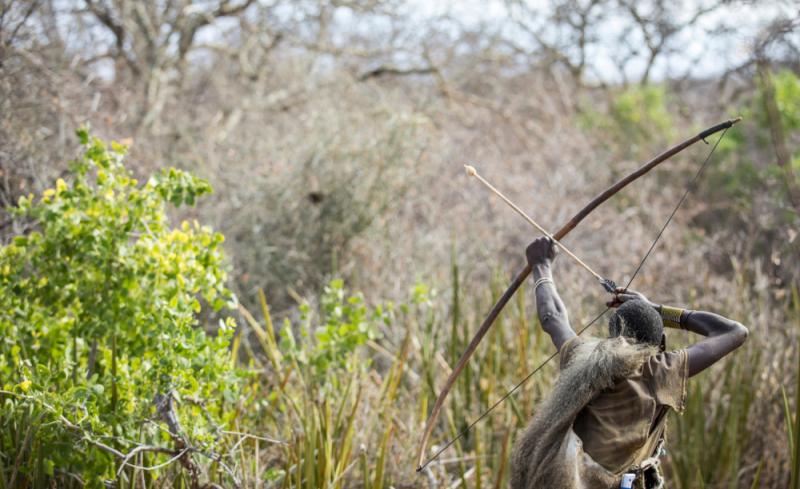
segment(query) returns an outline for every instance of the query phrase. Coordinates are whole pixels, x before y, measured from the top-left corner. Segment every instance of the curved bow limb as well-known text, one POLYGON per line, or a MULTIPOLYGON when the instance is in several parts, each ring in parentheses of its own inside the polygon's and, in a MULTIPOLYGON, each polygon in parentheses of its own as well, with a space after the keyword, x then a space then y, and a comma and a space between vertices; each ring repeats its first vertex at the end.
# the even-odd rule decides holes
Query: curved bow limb
MULTIPOLYGON (((427 463, 424 458, 428 442, 445 400, 461 372, 481 341, 493 324, 499 314, 531 272, 530 266, 526 264, 493 307, 481 325, 449 376, 434 405, 425 427, 418 451, 418 463, 417 472, 421 471, 427 463)), ((658 165, 690 146, 718 132, 730 128, 742 119, 738 117, 715 125, 682 142, 663 152, 644 164, 636 170, 623 178, 597 196, 578 212, 563 226, 552 237, 560 241, 588 215, 601 204, 628 185, 651 170, 658 165)))

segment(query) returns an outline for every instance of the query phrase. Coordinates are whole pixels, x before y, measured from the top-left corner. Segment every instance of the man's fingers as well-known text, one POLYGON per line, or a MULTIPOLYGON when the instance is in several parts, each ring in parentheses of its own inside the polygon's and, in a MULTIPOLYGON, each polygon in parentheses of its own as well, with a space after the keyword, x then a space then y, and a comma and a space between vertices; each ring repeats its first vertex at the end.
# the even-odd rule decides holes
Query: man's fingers
POLYGON ((607 302, 606 305, 609 307, 616 307, 627 301, 639 299, 639 296, 633 294, 623 293, 618 293, 613 296, 612 300, 607 302))

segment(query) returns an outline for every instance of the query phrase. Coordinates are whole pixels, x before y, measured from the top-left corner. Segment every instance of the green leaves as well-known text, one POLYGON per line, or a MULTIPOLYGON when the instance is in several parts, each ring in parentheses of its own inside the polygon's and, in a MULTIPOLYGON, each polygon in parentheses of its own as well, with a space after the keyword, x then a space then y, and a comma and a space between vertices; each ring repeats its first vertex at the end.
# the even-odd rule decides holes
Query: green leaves
MULTIPOLYGON (((37 443, 83 444, 83 450, 65 450, 49 454, 44 471, 51 474, 55 468, 66 468, 75 473, 91 470, 93 475, 116 472, 113 458, 87 455, 96 448, 84 442, 89 437, 117 437, 144 443, 163 444, 159 427, 144 421, 159 418, 154 414, 153 399, 158 392, 175 391, 177 398, 190 396, 203 402, 209 413, 219 413, 224 399, 235 399, 239 376, 232 368, 227 348, 235 327, 227 323, 211 338, 198 326, 197 316, 205 301, 217 311, 235 300, 225 285, 227 278, 222 235, 197 222, 185 222, 173 229, 167 215, 167 204, 193 204, 197 197, 211 193, 209 183, 186 172, 172 169, 163 171, 141 186, 124 167, 125 146, 117 143, 106 144, 81 128, 76 134, 86 149, 82 158, 72 164, 73 173, 39 195, 22 198, 12 214, 36 223, 36 230, 0 248, 0 337, 15 340, 0 342, 0 377, 23 397, 15 398, 10 408, 2 412, 0 422, 13 422, 21 411, 40 413, 42 424, 36 431, 37 443), (84 439, 73 429, 65 429, 58 415, 86 430, 84 439)), ((216 421, 206 416, 191 416, 181 419, 188 433, 211 440, 216 421)))
POLYGON ((300 307, 302 325, 300 329, 301 341, 296 343, 289 331, 283 335, 282 350, 299 363, 309 367, 318 382, 335 382, 336 372, 353 370, 357 361, 356 354, 367 341, 380 337, 378 327, 383 324, 390 324, 391 307, 386 308, 382 307, 368 308, 360 294, 347 296, 342 279, 334 279, 326 286, 320 300, 319 318, 315 318, 307 304, 300 307))
POLYGON ((643 151, 644 146, 652 145, 654 138, 661 138, 664 142, 674 139, 674 120, 668 109, 671 103, 669 93, 665 85, 637 85, 624 88, 613 95, 606 111, 597 109, 595 100, 584 101, 584 107, 579 120, 584 127, 595 131, 602 136, 601 143, 617 145, 618 149, 634 159, 643 158, 636 152, 643 151))
POLYGON ((195 204, 196 198, 211 193, 212 189, 209 183, 205 180, 196 177, 186 172, 172 168, 163 170, 151 179, 150 183, 163 199, 177 206, 185 204, 191 206, 195 204))
MULTIPOLYGON (((791 131, 800 130, 800 78, 787 68, 774 75, 775 101, 779 110, 783 126, 786 131, 791 131)), ((766 126, 766 114, 760 114, 762 125, 766 126)))
POLYGON ((81 126, 76 132, 76 134, 79 140, 80 144, 85 145, 89 144, 89 131, 87 127, 85 126, 81 126))

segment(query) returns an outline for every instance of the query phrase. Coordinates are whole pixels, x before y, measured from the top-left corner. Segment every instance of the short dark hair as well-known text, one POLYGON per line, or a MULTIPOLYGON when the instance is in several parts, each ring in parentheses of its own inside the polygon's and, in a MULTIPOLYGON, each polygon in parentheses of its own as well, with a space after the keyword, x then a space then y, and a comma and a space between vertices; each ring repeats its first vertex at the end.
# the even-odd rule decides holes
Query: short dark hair
POLYGON ((609 320, 609 337, 625 336, 639 343, 655 345, 660 345, 663 334, 663 320, 655 309, 645 301, 639 300, 630 300, 619 306, 609 320))

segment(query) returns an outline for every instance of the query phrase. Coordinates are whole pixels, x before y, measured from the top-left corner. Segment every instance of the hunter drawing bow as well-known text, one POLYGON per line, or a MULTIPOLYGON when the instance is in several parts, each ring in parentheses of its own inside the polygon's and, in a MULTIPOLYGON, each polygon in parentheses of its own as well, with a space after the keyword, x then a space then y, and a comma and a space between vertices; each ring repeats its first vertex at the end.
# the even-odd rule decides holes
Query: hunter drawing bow
MULTIPOLYGON (((482 182, 491 188, 519 213, 546 235, 552 238, 557 244, 598 278, 606 290, 613 289, 613 283, 599 276, 564 247, 560 243, 562 239, 596 208, 625 187, 657 166, 688 147, 718 132, 723 131, 678 203, 629 280, 625 288, 629 286, 652 251, 662 234, 704 169, 714 151, 727 130, 742 119, 736 118, 715 125, 661 153, 595 197, 554 234, 549 234, 483 179, 482 182)), ((530 266, 526 264, 489 312, 450 374, 437 399, 427 420, 418 451, 418 463, 417 472, 421 471, 493 409, 507 398, 557 354, 555 353, 537 367, 512 389, 426 461, 425 456, 428 442, 446 398, 460 374, 501 311, 532 271, 530 266)), ((579 330, 579 335, 606 313, 608 308, 579 330)), ((480 176, 469 166, 466 171, 472 176, 480 176)))

